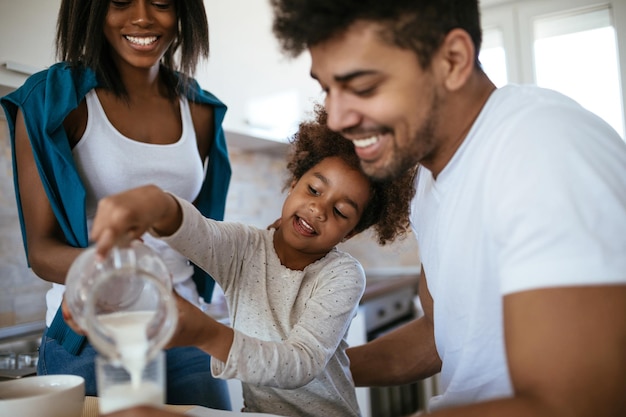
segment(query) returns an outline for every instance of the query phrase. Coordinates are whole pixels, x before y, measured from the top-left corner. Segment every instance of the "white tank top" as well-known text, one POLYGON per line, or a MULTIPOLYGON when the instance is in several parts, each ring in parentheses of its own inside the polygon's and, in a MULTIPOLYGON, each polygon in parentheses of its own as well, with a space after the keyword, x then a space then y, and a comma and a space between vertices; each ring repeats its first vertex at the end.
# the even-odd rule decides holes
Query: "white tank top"
POLYGON ((193 201, 199 193, 203 179, 203 166, 198 152, 194 129, 188 103, 186 97, 179 100, 182 120, 182 134, 177 142, 170 144, 152 144, 136 141, 121 134, 108 120, 95 91, 91 90, 86 96, 88 119, 84 134, 72 151, 80 175, 84 182, 87 194, 86 205, 88 220, 93 219, 98 201, 103 197, 146 184, 155 184, 188 201, 193 201))
MULTIPOLYGON (((199 194, 204 176, 203 165, 198 151, 195 132, 187 99, 182 96, 180 100, 180 112, 182 120, 182 134, 177 142, 170 144, 152 144, 136 141, 121 134, 109 121, 94 89, 85 96, 88 113, 87 125, 84 133, 72 152, 79 173, 86 189, 86 212, 89 231, 93 221, 98 201, 103 197, 146 184, 154 184, 188 201, 193 201, 199 194)), ((162 241, 154 238, 147 233, 142 237, 145 243, 157 251, 164 259, 172 274, 175 287, 180 294, 194 304, 198 305, 198 295, 192 280, 193 268, 185 258, 162 241)), ((55 283, 47 296, 47 321, 49 326, 61 302, 64 286, 55 283)))

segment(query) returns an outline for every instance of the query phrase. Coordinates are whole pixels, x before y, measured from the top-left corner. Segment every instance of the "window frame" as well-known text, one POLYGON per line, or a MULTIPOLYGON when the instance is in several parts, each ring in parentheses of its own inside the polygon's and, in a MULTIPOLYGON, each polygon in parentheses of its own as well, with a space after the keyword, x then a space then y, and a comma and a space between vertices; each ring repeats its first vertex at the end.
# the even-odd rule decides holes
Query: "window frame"
MULTIPOLYGON (((482 28, 496 28, 502 32, 503 44, 506 55, 507 76, 509 83, 534 84, 535 80, 533 43, 534 45, 533 26, 534 18, 608 6, 611 10, 613 27, 615 28, 618 57, 620 90, 622 102, 622 114, 623 124, 626 125, 626 0, 516 0, 512 1, 502 0, 483 0, 481 10, 482 28)), ((626 133, 626 126, 622 127, 626 133)))

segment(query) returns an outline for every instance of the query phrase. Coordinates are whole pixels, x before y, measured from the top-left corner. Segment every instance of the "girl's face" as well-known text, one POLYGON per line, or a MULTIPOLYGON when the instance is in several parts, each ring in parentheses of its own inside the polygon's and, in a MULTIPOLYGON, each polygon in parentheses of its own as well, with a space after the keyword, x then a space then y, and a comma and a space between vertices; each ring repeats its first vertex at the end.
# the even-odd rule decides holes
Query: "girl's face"
POLYGON ((340 157, 330 157, 324 159, 304 174, 298 181, 293 183, 290 191, 283 205, 280 228, 278 233, 282 236, 282 241, 286 246, 317 259, 322 257, 345 238, 351 236, 353 230, 361 218, 370 197, 370 183, 366 176, 348 165, 340 157))
POLYGON ((175 0, 111 0, 109 6, 104 26, 104 34, 111 47, 113 56, 119 66, 126 65, 138 68, 157 68, 161 59, 176 38, 178 22, 177 18, 175 0))

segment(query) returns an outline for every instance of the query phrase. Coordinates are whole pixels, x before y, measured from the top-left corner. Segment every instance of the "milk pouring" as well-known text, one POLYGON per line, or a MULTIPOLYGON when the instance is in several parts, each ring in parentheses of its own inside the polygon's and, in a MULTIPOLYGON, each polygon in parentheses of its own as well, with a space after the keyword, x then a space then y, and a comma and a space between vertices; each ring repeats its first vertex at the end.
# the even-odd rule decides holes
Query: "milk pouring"
POLYGON ((73 263, 66 279, 66 301, 74 319, 81 328, 85 329, 92 345, 109 365, 120 368, 130 376, 127 386, 107 386, 108 393, 102 392, 102 377, 97 375, 99 396, 108 413, 121 407, 137 404, 130 399, 140 400, 144 394, 152 398, 138 403, 163 403, 163 387, 148 386, 144 381, 145 365, 156 359, 164 360, 164 356, 160 354, 176 327, 177 313, 169 271, 159 256, 143 243, 135 240, 129 248, 114 248, 106 260, 99 262, 95 260, 95 248, 86 249, 73 263), (117 393, 114 407, 110 396, 117 393))
POLYGON ((98 401, 100 414, 106 414, 133 406, 142 405, 162 406, 165 401, 165 352, 161 351, 156 357, 145 363, 143 370, 140 374, 138 381, 131 381, 131 377, 124 367, 116 366, 105 357, 98 355, 95 361, 98 392, 98 401))
POLYGON ((118 312, 100 316, 98 318, 103 326, 110 331, 112 337, 116 342, 119 352, 119 360, 131 377, 132 388, 138 389, 141 381, 141 375, 147 362, 148 342, 146 331, 152 319, 153 314, 149 311, 133 311, 129 312, 118 312))

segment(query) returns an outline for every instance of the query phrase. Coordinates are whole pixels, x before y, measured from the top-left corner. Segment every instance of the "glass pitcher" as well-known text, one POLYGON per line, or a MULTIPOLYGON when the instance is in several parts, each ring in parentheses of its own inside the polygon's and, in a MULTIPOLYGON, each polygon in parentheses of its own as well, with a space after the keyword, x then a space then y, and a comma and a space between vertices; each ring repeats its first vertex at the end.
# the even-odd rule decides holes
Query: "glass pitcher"
POLYGON ((175 329, 178 317, 169 270, 161 258, 151 249, 140 241, 133 241, 129 248, 114 247, 106 259, 100 261, 96 260, 95 247, 88 248, 73 262, 66 278, 65 300, 73 318, 80 327, 85 330, 90 342, 99 353, 114 362, 118 362, 126 366, 140 366, 156 357, 170 339, 175 329))

